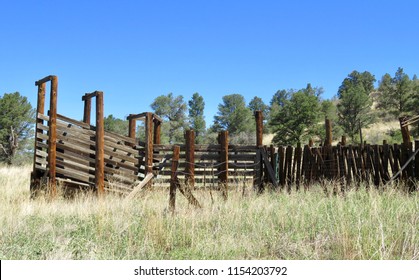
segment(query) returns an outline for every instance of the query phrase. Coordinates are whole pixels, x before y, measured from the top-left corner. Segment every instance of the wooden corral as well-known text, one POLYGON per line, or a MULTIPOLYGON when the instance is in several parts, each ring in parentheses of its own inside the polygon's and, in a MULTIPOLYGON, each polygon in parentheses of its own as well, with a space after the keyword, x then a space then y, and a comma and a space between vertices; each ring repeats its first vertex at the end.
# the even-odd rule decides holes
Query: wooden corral
MULTIPOLYGON (((312 184, 328 180, 340 182, 342 192, 353 182, 359 183, 363 182, 367 185, 384 186, 394 180, 405 180, 411 191, 415 191, 419 174, 419 141, 415 141, 415 151, 405 131, 404 143, 399 145, 347 145, 345 136, 338 145, 332 146, 331 121, 325 120, 326 140, 322 146, 313 147, 313 140, 303 147, 299 145, 295 147, 267 147, 262 145, 263 129, 263 116, 261 111, 255 111, 256 133, 256 145, 230 145, 228 131, 219 132, 218 144, 204 145, 196 145, 194 130, 185 131, 185 142, 177 145, 164 145, 160 142, 162 118, 152 113, 130 114, 127 118, 129 126, 126 136, 104 131, 104 94, 100 90, 83 95, 84 109, 83 121, 78 121, 57 113, 58 77, 48 76, 34 83, 38 88, 38 96, 34 161, 31 183, 31 192, 34 193, 43 186, 47 185, 51 195, 55 196, 57 182, 67 186, 93 190, 100 194, 107 192, 115 192, 132 197, 142 190, 170 185, 170 207, 174 209, 177 188, 195 206, 200 207, 199 203, 193 196, 192 191, 197 188, 220 190, 223 197, 227 200, 229 188, 250 186, 260 192, 267 188, 291 190, 302 188, 309 189, 312 184), (145 121, 145 139, 136 139, 136 120, 145 121), (96 125, 91 125, 91 98, 96 98, 96 125), (50 109, 45 114, 45 103, 46 85, 50 81, 50 109)), ((406 125, 406 120, 401 120, 402 130, 406 125)))

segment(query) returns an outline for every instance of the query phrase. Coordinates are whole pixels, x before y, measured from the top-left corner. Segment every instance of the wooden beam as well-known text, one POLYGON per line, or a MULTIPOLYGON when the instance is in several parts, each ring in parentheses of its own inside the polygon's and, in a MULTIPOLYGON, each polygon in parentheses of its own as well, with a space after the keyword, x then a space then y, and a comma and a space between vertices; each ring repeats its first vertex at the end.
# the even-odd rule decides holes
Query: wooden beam
POLYGON ((50 108, 49 129, 48 154, 49 175, 50 191, 52 197, 56 196, 57 191, 56 186, 56 144, 57 138, 56 140, 57 106, 57 98, 58 84, 58 80, 57 76, 51 76, 50 104, 50 108))
POLYGON ((39 80, 35 82, 35 86, 38 86, 49 81, 52 81, 54 77, 55 77, 57 76, 50 75, 48 76, 46 76, 46 77, 39 80))
POLYGON ((263 144, 263 115, 262 111, 255 111, 256 127, 256 143, 257 147, 261 147, 263 144))
POLYGON ((226 199, 228 198, 228 141, 229 143, 228 135, 228 131, 221 131, 219 135, 219 141, 221 146, 220 161, 220 168, 219 181, 220 189, 222 190, 222 194, 225 200, 226 199))
POLYGON ((104 195, 104 111, 103 92, 96 92, 96 138, 95 136, 96 142, 95 169, 95 182, 97 190, 99 195, 104 195))
POLYGON ((90 99, 94 97, 97 97, 97 95, 103 93, 100 91, 95 91, 91 93, 87 93, 83 96, 82 97, 82 101, 84 101, 90 99))
POLYGON ((154 136, 153 138, 154 144, 161 144, 161 122, 157 121, 154 121, 154 136))
POLYGON ((128 133, 128 137, 134 139, 136 138, 136 119, 134 118, 130 118, 131 115, 130 114, 127 118, 127 119, 129 123, 128 133))
POLYGON ((410 134, 409 129, 407 125, 403 125, 406 121, 409 118, 405 117, 400 117, 399 119, 401 130, 402 135, 403 139, 403 143, 405 147, 409 147, 409 146, 411 142, 410 138, 410 134))
POLYGON ((153 177, 154 176, 152 173, 148 173, 145 177, 138 185, 134 187, 130 194, 126 197, 126 200, 132 199, 133 198, 139 193, 144 190, 144 188, 149 182, 153 177))
POLYGON ((152 129, 153 131, 152 120, 152 113, 147 112, 149 113, 146 113, 145 128, 146 132, 145 139, 146 144, 145 151, 145 168, 146 174, 152 172, 153 160, 153 136, 152 129))
POLYGON ((174 212, 175 208, 176 198, 176 190, 178 185, 177 172, 178 165, 179 161, 180 147, 176 145, 173 148, 173 153, 171 167, 171 177, 169 195, 169 207, 170 211, 174 212))
POLYGON ((266 169, 267 169, 270 181, 276 189, 277 188, 279 187, 277 180, 276 182, 276 177, 273 169, 270 162, 267 154, 265 150, 266 149, 261 148, 260 150, 261 152, 262 158, 265 164, 266 169))
POLYGON ((195 134, 193 130, 188 130, 185 132, 186 148, 185 154, 186 160, 185 173, 185 184, 192 189, 194 188, 194 181, 195 183, 194 173, 195 167, 194 169, 195 159, 195 134))
POLYGON ((83 122, 89 124, 90 126, 91 118, 91 99, 89 98, 84 100, 84 109, 83 122))

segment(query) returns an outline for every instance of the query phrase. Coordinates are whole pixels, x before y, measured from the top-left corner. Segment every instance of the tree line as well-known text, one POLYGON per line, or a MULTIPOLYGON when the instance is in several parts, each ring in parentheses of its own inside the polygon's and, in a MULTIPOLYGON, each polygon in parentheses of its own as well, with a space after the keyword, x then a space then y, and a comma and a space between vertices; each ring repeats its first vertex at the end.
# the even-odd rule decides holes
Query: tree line
MULTIPOLYGON (((359 143, 362 130, 378 121, 385 122, 397 119, 401 116, 412 115, 419 115, 419 80, 415 74, 411 79, 402 68, 398 68, 393 76, 387 73, 378 82, 378 87, 374 86, 377 81, 374 75, 367 71, 363 72, 353 71, 343 80, 334 97, 330 99, 323 99, 323 87, 314 87, 309 83, 302 89, 281 89, 275 92, 267 105, 260 97, 255 96, 247 103, 243 95, 237 93, 223 96, 212 124, 208 128, 205 119, 205 98, 196 92, 186 103, 183 96, 170 93, 156 97, 149 108, 164 120, 162 127, 162 143, 182 143, 184 131, 191 128, 195 131, 197 143, 216 143, 218 132, 222 130, 228 130, 230 134, 230 142, 238 144, 255 144, 255 122, 253 118, 254 111, 261 110, 265 117, 265 133, 273 134, 273 145, 293 145, 313 139, 320 143, 325 140, 324 118, 332 119, 334 135, 347 135, 352 143, 359 143)), ((35 111, 26 98, 16 92, 4 94, 0 99, 0 161, 8 164, 24 162, 31 159, 33 140, 35 111)), ((109 114, 104 120, 106 130, 113 131, 120 134, 126 134, 128 130, 128 122, 109 114)), ((139 139, 144 137, 144 128, 140 124, 137 130, 139 139)), ((413 128, 413 135, 419 135, 419 125, 413 128)), ((398 132, 391 132, 397 141, 401 137, 398 132)))

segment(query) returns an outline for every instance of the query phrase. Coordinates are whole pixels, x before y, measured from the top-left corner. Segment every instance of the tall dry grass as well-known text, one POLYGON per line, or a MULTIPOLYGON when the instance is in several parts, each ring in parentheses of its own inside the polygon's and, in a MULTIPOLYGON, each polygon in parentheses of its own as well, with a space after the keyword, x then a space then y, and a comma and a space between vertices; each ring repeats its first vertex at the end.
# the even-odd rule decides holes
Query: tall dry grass
POLYGON ((178 193, 176 214, 172 215, 167 211, 168 191, 154 191, 134 200, 126 201, 122 198, 108 195, 102 200, 90 195, 80 195, 71 200, 60 197, 51 202, 42 197, 35 200, 29 199, 29 178, 30 168, 0 168, 0 259, 7 259, 419 259, 419 205, 418 194, 410 195, 397 191, 386 191, 382 193, 372 190, 368 192, 363 188, 359 191, 348 191, 345 196, 326 196, 318 186, 307 192, 295 192, 290 194, 271 192, 257 195, 248 190, 243 198, 241 191, 231 191, 226 202, 214 191, 212 202, 208 191, 195 191, 196 196, 204 207, 199 210, 190 207, 182 196, 178 193))

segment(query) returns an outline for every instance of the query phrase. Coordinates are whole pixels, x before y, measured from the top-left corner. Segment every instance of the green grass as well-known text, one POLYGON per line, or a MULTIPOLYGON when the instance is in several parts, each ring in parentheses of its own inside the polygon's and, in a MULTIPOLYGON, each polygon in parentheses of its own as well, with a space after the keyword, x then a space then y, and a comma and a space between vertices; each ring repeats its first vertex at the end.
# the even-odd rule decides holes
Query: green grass
POLYGON ((343 196, 326 196, 320 187, 314 187, 308 192, 294 192, 290 194, 270 192, 258 196, 249 190, 243 198, 241 191, 230 191, 228 201, 224 201, 219 193, 213 192, 214 204, 207 191, 195 191, 196 196, 202 205, 203 209, 195 209, 187 204, 186 199, 178 193, 176 214, 172 215, 167 211, 168 201, 168 191, 154 191, 130 201, 114 196, 108 196, 103 199, 82 195, 71 200, 60 197, 51 202, 42 197, 35 200, 29 199, 29 168, 0 168, 0 259, 7 259, 419 259, 419 204, 418 193, 409 195, 399 191, 391 190, 380 193, 374 190, 366 191, 362 186, 360 191, 349 191, 343 196))

